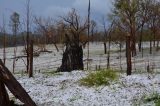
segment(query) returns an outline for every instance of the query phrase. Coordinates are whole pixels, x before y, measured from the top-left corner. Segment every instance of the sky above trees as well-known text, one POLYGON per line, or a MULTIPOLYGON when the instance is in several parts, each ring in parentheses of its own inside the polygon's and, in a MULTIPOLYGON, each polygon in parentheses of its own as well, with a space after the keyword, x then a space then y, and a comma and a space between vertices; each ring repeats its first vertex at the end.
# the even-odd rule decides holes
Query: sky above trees
MULTIPOLYGON (((32 15, 37 16, 43 16, 48 17, 48 16, 56 19, 57 18, 60 16, 64 16, 66 14, 73 8, 75 8, 83 17, 87 16, 88 2, 88 0, 30 0, 31 4, 32 15)), ((13 12, 16 12, 20 14, 20 18, 25 17, 25 12, 26 12, 25 8, 26 0, 0 0, 0 19, 4 16, 6 21, 8 21, 10 17, 13 12)), ((101 22, 102 18, 102 16, 105 16, 111 11, 112 3, 113 0, 91 0, 91 15, 92 19, 96 20, 97 22, 101 22)), ((0 22, 1 24, 2 22, 2 20, 1 19, 0 22)))

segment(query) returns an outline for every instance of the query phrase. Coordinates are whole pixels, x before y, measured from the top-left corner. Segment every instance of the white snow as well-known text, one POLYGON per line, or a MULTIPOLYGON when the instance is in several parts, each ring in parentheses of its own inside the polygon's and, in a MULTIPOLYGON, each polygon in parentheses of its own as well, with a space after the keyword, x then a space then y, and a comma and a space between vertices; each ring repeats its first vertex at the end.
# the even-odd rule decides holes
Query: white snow
MULTIPOLYGON (((142 103, 144 102, 139 100, 145 95, 148 95, 153 93, 156 92, 160 93, 160 75, 157 75, 150 79, 149 79, 147 74, 135 74, 131 76, 127 76, 124 74, 120 74, 120 78, 118 81, 112 82, 112 84, 108 86, 92 87, 87 87, 80 85, 79 80, 84 77, 88 74, 88 72, 82 71, 73 71, 73 72, 66 73, 68 72, 62 73, 57 74, 59 75, 54 75, 38 74, 34 75, 34 78, 30 78, 30 79, 26 76, 16 75, 16 77, 32 98, 38 105, 39 106, 131 106, 137 103, 141 104, 142 105, 147 105, 142 103)), ((149 103, 148 105, 153 105, 153 103, 149 103)))
MULTIPOLYGON (((138 56, 132 58, 133 66, 133 76, 127 76, 122 72, 121 72, 119 80, 114 82, 109 86, 92 87, 90 88, 83 86, 79 84, 79 80, 87 75, 90 72, 84 71, 75 71, 67 73, 68 72, 62 73, 58 73, 58 75, 55 75, 44 73, 43 72, 55 71, 61 64, 62 55, 63 51, 62 45, 58 45, 60 52, 57 52, 53 45, 47 45, 47 49, 53 51, 52 53, 43 53, 38 57, 34 57, 34 78, 29 78, 24 72, 26 69, 26 65, 25 67, 26 60, 25 58, 21 58, 16 61, 16 74, 14 74, 17 79, 22 85, 26 90, 35 102, 40 106, 129 106, 138 105, 151 106, 155 104, 153 102, 149 103, 142 103, 145 96, 156 92, 160 94, 160 74, 156 73, 159 72, 160 61, 160 57, 159 52, 153 52, 153 54, 149 55, 149 51, 145 50, 143 59, 141 56, 141 53, 138 52, 138 56), (146 68, 149 63, 153 71, 152 74, 148 75, 146 69, 146 68)), ((90 43, 90 59, 89 66, 90 70, 95 70, 95 68, 101 66, 101 68, 106 68, 107 57, 104 53, 103 48, 103 43, 90 43)), ((111 52, 110 64, 112 68, 116 69, 120 69, 120 59, 118 58, 120 54, 115 51, 119 50, 118 46, 112 45, 111 50, 115 52, 111 52)), ((12 73, 13 55, 14 48, 7 48, 6 51, 7 51, 6 55, 7 55, 6 65, 12 73)), ((125 52, 122 52, 122 60, 121 62, 123 70, 126 70, 126 63, 125 52)), ((24 47, 20 46, 18 49, 17 56, 23 56, 24 54, 22 51, 24 47)), ((84 66, 86 69, 87 48, 84 48, 84 66)), ((0 49, 0 58, 3 58, 3 49, 0 49)), ((15 99, 12 94, 9 93, 11 99, 15 99)), ((146 41, 145 47, 148 47, 149 44, 146 41)), ((19 103, 18 99, 15 101, 19 103)))

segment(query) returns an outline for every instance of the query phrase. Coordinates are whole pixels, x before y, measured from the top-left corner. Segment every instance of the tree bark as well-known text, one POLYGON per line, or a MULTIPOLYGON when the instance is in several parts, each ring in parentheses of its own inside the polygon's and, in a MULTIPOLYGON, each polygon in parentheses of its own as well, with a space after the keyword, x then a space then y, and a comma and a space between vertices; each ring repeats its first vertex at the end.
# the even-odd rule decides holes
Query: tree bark
POLYGON ((33 77, 33 40, 31 40, 30 43, 30 51, 29 55, 30 53, 29 57, 30 61, 29 59, 30 64, 29 67, 30 65, 29 69, 30 67, 29 72, 29 78, 32 77, 33 77))
POLYGON ((142 50, 142 42, 143 30, 143 24, 142 26, 140 34, 139 45, 139 52, 143 51, 142 50))
POLYGON ((110 67, 110 51, 111 39, 111 35, 109 35, 108 50, 107 57, 107 69, 111 68, 110 67))
MULTIPOLYGON (((5 67, 1 59, 0 60, 0 76, 1 80, 11 92, 12 94, 22 102, 23 102, 25 106, 36 106, 35 102, 32 100, 25 90, 15 78, 8 69, 9 68, 5 67)), ((3 105, 1 106, 5 106, 7 105, 3 105)))
POLYGON ((8 94, 5 88, 4 84, 1 79, 1 76, 0 79, 0 106, 10 106, 10 103, 8 94))
POLYGON ((131 40, 130 36, 127 36, 126 39, 126 48, 127 62, 127 75, 131 75, 132 66, 131 57, 131 53, 130 40, 131 40))
POLYGON ((84 69, 83 60, 83 51, 82 46, 80 46, 76 44, 67 44, 66 47, 64 54, 63 52, 62 64, 58 70, 58 71, 65 72, 69 72, 73 70, 82 70, 84 69))
POLYGON ((150 54, 152 54, 152 40, 150 40, 150 54))
POLYGON ((104 42, 104 54, 108 53, 107 52, 106 42, 104 42))

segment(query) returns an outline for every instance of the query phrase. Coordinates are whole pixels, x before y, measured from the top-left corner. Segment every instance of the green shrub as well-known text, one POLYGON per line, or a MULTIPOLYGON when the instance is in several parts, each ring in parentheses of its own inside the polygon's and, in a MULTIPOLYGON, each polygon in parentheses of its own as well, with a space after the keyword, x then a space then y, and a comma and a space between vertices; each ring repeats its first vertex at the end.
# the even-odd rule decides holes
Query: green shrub
POLYGON ((155 105, 156 106, 160 106, 160 96, 157 92, 152 94, 144 100, 146 101, 144 102, 150 102, 154 101, 155 105))
POLYGON ((155 106, 160 106, 160 98, 159 100, 155 101, 155 106))
POLYGON ((88 86, 89 87, 94 86, 109 85, 110 83, 110 81, 112 81, 118 78, 118 76, 116 72, 110 69, 106 70, 107 69, 103 70, 100 70, 93 73, 91 73, 86 77, 80 80, 81 85, 88 86))

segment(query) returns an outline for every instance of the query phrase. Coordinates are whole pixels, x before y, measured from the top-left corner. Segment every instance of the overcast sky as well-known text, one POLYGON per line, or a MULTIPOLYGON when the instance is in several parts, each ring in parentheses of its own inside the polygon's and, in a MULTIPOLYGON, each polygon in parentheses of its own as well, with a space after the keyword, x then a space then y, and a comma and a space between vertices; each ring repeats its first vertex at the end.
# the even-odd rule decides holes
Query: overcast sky
MULTIPOLYGON (((48 16, 52 17, 56 19, 58 16, 62 16, 72 9, 73 8, 74 8, 83 16, 87 16, 88 0, 30 0, 30 2, 32 13, 33 14, 37 16, 44 16, 48 17, 48 16)), ((21 18, 24 17, 25 17, 25 12, 26 12, 25 8, 25 4, 26 0, 0 0, 0 25, 2 25, 2 18, 4 14, 4 16, 6 21, 8 21, 10 17, 10 15, 14 12, 16 12, 20 14, 21 18)), ((112 1, 114 0, 91 0, 91 15, 92 19, 93 19, 100 22, 102 18, 102 16, 106 16, 109 13, 112 6, 112 1)))

